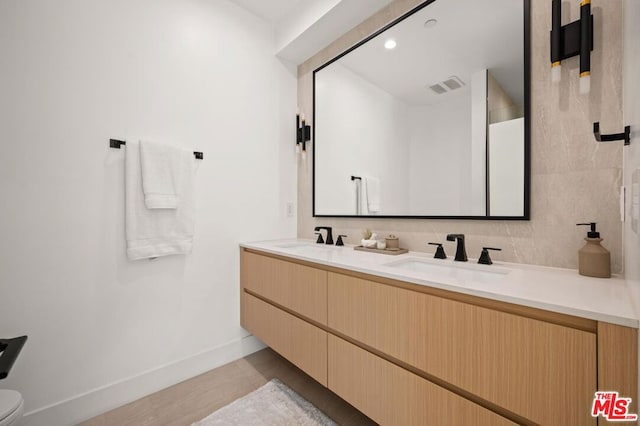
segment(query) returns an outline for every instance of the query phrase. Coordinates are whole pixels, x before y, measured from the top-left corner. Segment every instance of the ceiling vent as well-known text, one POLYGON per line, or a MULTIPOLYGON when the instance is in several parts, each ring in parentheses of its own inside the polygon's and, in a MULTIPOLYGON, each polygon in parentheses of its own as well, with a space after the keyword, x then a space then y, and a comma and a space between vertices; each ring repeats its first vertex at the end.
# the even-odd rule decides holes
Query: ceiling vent
POLYGON ((466 85, 458 76, 452 76, 445 80, 429 86, 432 91, 439 95, 458 89, 466 85))
POLYGON ((437 94, 442 94, 447 92, 448 90, 446 87, 442 86, 439 84, 433 84, 435 85, 431 85, 429 88, 437 94))

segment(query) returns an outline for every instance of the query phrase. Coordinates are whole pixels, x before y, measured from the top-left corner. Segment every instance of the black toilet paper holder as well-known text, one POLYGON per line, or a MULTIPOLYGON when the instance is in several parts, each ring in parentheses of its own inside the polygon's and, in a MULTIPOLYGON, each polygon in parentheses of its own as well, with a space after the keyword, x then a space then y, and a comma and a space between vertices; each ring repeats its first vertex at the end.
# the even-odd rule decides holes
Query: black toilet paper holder
POLYGON ((5 379, 8 375, 22 349, 27 340, 27 335, 9 339, 0 339, 0 380, 5 379))

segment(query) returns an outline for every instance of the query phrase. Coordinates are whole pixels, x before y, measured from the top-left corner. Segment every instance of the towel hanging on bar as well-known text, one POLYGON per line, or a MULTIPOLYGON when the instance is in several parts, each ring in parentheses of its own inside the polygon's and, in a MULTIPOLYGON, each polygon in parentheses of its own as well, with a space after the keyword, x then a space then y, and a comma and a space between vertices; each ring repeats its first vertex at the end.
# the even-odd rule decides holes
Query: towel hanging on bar
POLYGON ((141 159, 140 141, 131 140, 127 146, 125 160, 125 230, 127 246, 127 257, 131 260, 145 259, 169 255, 188 254, 192 251, 195 227, 195 185, 194 178, 195 166, 188 150, 176 149, 175 158, 179 162, 174 166, 180 169, 174 177, 173 184, 178 201, 176 208, 149 208, 145 200, 143 166, 141 159))
MULTIPOLYGON (((126 145, 126 141, 114 139, 110 139, 109 144, 110 148, 120 149, 122 145, 126 145)), ((198 159, 202 160, 203 158, 203 152, 194 151, 193 153, 196 159, 198 159)))

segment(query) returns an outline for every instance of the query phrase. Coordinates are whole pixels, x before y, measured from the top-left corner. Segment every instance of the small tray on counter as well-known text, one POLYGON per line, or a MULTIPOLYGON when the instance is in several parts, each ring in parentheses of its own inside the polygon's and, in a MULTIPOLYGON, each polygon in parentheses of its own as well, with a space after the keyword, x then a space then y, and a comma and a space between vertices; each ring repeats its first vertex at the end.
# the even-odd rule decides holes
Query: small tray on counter
POLYGON ((398 255, 408 253, 408 249, 401 248, 395 249, 386 249, 368 248, 361 246, 355 246, 353 250, 360 251, 370 252, 388 255, 398 255))

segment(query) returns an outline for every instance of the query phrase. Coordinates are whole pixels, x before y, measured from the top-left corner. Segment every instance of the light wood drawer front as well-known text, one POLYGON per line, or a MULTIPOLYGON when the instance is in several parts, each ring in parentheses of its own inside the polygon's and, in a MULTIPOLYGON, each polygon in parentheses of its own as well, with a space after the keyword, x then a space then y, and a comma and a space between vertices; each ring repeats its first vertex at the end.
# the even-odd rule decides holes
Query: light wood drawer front
POLYGON ((546 425, 595 425, 595 420, 589 414, 596 386, 596 335, 591 333, 395 287, 329 272, 328 288, 329 302, 328 321, 329 327, 367 345, 534 422, 546 425))
POLYGON ((243 287, 266 298, 320 323, 326 326, 327 312, 327 272, 317 269, 243 251, 241 257, 241 283, 243 287))
POLYGON ((327 333, 320 329, 265 302, 246 293, 243 296, 246 310, 244 327, 277 352, 322 384, 327 387, 327 333))
POLYGON ((443 426, 476 425, 515 425, 511 421, 428 381, 333 335, 329 335, 328 346, 329 350, 328 386, 331 390, 381 425, 439 425, 443 426))
MULTIPOLYGON (((621 396, 633 399, 628 413, 638 413, 638 404, 636 396, 638 392, 637 372, 638 364, 638 330, 622 326, 598 322, 598 361, 599 365, 598 374, 598 384, 600 392, 614 390, 619 392, 621 396)), ((600 416, 598 425, 618 424, 628 426, 638 425, 638 422, 623 422, 607 421, 600 416)))

